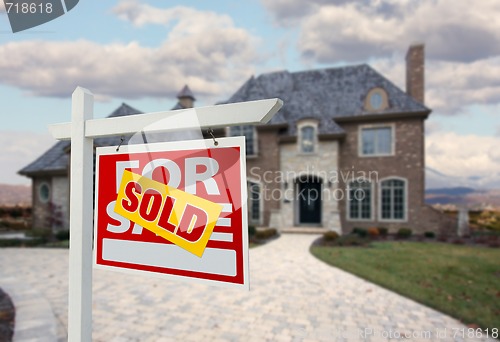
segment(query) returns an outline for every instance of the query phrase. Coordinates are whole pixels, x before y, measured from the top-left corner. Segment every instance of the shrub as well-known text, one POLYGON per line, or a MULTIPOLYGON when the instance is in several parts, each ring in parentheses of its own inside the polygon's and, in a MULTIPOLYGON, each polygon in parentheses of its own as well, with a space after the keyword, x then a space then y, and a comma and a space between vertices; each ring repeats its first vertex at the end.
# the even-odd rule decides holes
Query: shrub
POLYGON ((352 232, 354 234, 358 235, 360 237, 366 237, 368 236, 368 232, 367 229, 363 228, 354 228, 352 232))
POLYGON ((492 241, 488 243, 488 246, 492 248, 500 248, 500 241, 492 241))
POLYGON ((369 239, 360 237, 361 236, 355 235, 346 235, 339 237, 335 242, 336 245, 341 246, 364 246, 369 244, 369 239))
POLYGON ((40 244, 39 240, 35 239, 30 240, 24 239, 0 239, 0 247, 32 247, 37 246, 40 244))
POLYGON ((379 236, 380 234, 379 229, 376 227, 370 227, 367 232, 370 237, 375 238, 379 236))
POLYGON ((378 227, 378 230, 381 236, 385 236, 384 237, 388 235, 388 228, 384 227, 378 227))
POLYGON ((447 236, 443 235, 441 235, 436 239, 440 242, 447 242, 448 239, 447 236))
POLYGON ((424 234, 425 237, 428 238, 435 238, 435 233, 431 231, 426 231, 424 234))
POLYGON ((52 233, 50 229, 31 229, 33 230, 27 232, 26 235, 31 237, 35 240, 37 240, 41 243, 45 243, 49 241, 52 235, 52 233))
POLYGON ((25 230, 27 227, 26 221, 25 220, 13 219, 5 219, 7 220, 3 220, 2 225, 6 228, 7 228, 11 230, 25 230))
POLYGON ((249 236, 255 236, 256 232, 256 227, 251 225, 249 225, 248 228, 248 232, 249 236))
POLYGON ((337 232, 333 231, 328 231, 323 234, 323 239, 326 241, 334 241, 339 238, 339 236, 337 232))
POLYGON ((270 228, 262 230, 257 230, 255 234, 255 238, 263 240, 268 239, 277 235, 277 230, 274 228, 270 228))
POLYGON ((465 243, 465 241, 464 240, 460 238, 457 238, 452 241, 453 243, 454 244, 461 245, 465 243))
POLYGON ((69 240, 69 234, 70 234, 69 230, 62 230, 58 232, 57 231, 56 236, 55 236, 58 241, 62 241, 69 240))
POLYGON ((397 236, 398 238, 402 238, 404 239, 409 238, 412 234, 412 230, 408 228, 400 228, 397 232, 397 236))

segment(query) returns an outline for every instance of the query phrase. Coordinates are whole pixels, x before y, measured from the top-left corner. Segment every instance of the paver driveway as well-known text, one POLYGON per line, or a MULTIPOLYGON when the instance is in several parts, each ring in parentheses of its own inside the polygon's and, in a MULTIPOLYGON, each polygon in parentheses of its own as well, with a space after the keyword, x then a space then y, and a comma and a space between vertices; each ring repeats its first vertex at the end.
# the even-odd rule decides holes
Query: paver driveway
MULTIPOLYGON (((196 285, 99 270, 94 270, 93 341, 265 341, 359 341, 364 339, 374 341, 398 340, 405 332, 411 341, 449 341, 462 339, 453 337, 453 333, 465 327, 451 318, 321 262, 309 254, 309 247, 317 236, 290 234, 250 251, 251 292, 196 285)), ((67 308, 67 283, 68 251, 44 249, 0 249, 0 286, 14 292, 12 296, 23 315, 17 319, 17 341, 27 341, 31 337, 36 341, 52 340, 51 333, 57 333, 59 340, 66 340, 67 308), (32 318, 23 318, 25 313, 31 310, 36 314, 42 312, 44 324, 55 323, 54 329, 39 330, 40 321, 32 318), (52 311, 56 319, 48 315, 52 311)))

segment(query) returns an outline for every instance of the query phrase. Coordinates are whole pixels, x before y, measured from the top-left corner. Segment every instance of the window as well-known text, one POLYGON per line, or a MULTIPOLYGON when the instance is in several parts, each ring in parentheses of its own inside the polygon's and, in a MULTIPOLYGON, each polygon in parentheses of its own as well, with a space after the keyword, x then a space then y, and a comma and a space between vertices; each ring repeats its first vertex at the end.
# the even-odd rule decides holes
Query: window
POLYGON ((399 179, 389 179, 381 182, 380 195, 380 215, 381 219, 386 220, 406 220, 406 181, 399 179))
POLYGON ((372 217, 372 187, 370 181, 361 180, 357 180, 350 183, 349 184, 348 211, 348 218, 355 220, 370 220, 372 217))
POLYGON ((257 145, 256 132, 254 126, 232 126, 229 130, 230 136, 245 136, 246 152, 247 156, 253 156, 257 155, 257 145))
POLYGON ((260 185, 257 183, 248 181, 249 191, 249 203, 248 207, 249 211, 249 219, 251 223, 260 224, 261 214, 260 210, 261 202, 261 192, 260 185))
POLYGON ((365 110, 370 111, 379 111, 387 109, 389 107, 388 96, 386 92, 383 88, 377 87, 370 90, 366 96, 365 103, 365 110))
POLYGON ((38 190, 38 194, 39 198, 42 203, 46 203, 49 201, 50 197, 50 188, 48 184, 47 183, 43 183, 39 186, 38 190))
POLYGON ((381 127, 367 127, 361 129, 361 155, 366 156, 385 156, 393 154, 393 126, 383 126, 381 127))
POLYGON ((303 153, 312 153, 314 152, 315 142, 314 144, 315 138, 314 140, 315 134, 315 128, 312 126, 303 126, 300 130, 300 151, 303 153))
POLYGON ((383 100, 381 93, 375 92, 372 94, 371 95, 369 101, 371 107, 376 110, 382 108, 383 100))

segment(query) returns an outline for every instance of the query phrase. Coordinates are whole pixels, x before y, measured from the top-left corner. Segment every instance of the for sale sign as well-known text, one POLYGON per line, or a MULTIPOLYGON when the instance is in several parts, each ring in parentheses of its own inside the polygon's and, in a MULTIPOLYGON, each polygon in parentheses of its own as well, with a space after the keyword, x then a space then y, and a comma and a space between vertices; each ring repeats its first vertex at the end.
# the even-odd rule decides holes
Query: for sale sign
POLYGON ((96 180, 94 238, 94 258, 96 267, 173 278, 206 282, 216 285, 233 286, 248 289, 248 237, 246 199, 245 142, 243 137, 219 138, 218 145, 214 146, 213 140, 202 140, 125 146, 96 148, 96 180))

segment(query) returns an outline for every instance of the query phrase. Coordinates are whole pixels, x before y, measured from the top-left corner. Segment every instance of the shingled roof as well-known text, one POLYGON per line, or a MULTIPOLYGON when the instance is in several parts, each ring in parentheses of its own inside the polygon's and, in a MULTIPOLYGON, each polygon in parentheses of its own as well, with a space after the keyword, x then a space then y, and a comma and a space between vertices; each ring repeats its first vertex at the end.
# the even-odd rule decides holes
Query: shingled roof
MULTIPOLYGON (((56 143, 53 147, 48 150, 37 159, 19 171, 18 173, 29 177, 39 174, 63 174, 67 173, 69 158, 68 150, 70 147, 70 141, 61 141, 56 143)), ((138 110, 124 103, 107 117, 117 117, 143 113, 138 110)), ((107 137, 105 138, 99 138, 94 140, 94 144, 97 146, 107 146, 118 145, 120 142, 120 137, 107 137)))
POLYGON ((430 113, 429 109, 412 98, 368 65, 362 65, 298 72, 279 71, 260 75, 256 78, 252 76, 241 88, 224 103, 230 103, 255 100, 278 97, 284 101, 283 107, 271 120, 269 124, 286 124, 288 128, 287 134, 296 135, 296 121, 305 118, 315 118, 319 120, 319 134, 336 134, 343 133, 342 128, 333 120, 342 118, 392 114, 408 115, 414 113, 430 113), (381 87, 387 92, 389 101, 389 108, 383 111, 366 111, 364 107, 365 98, 369 91, 376 87, 381 87))

